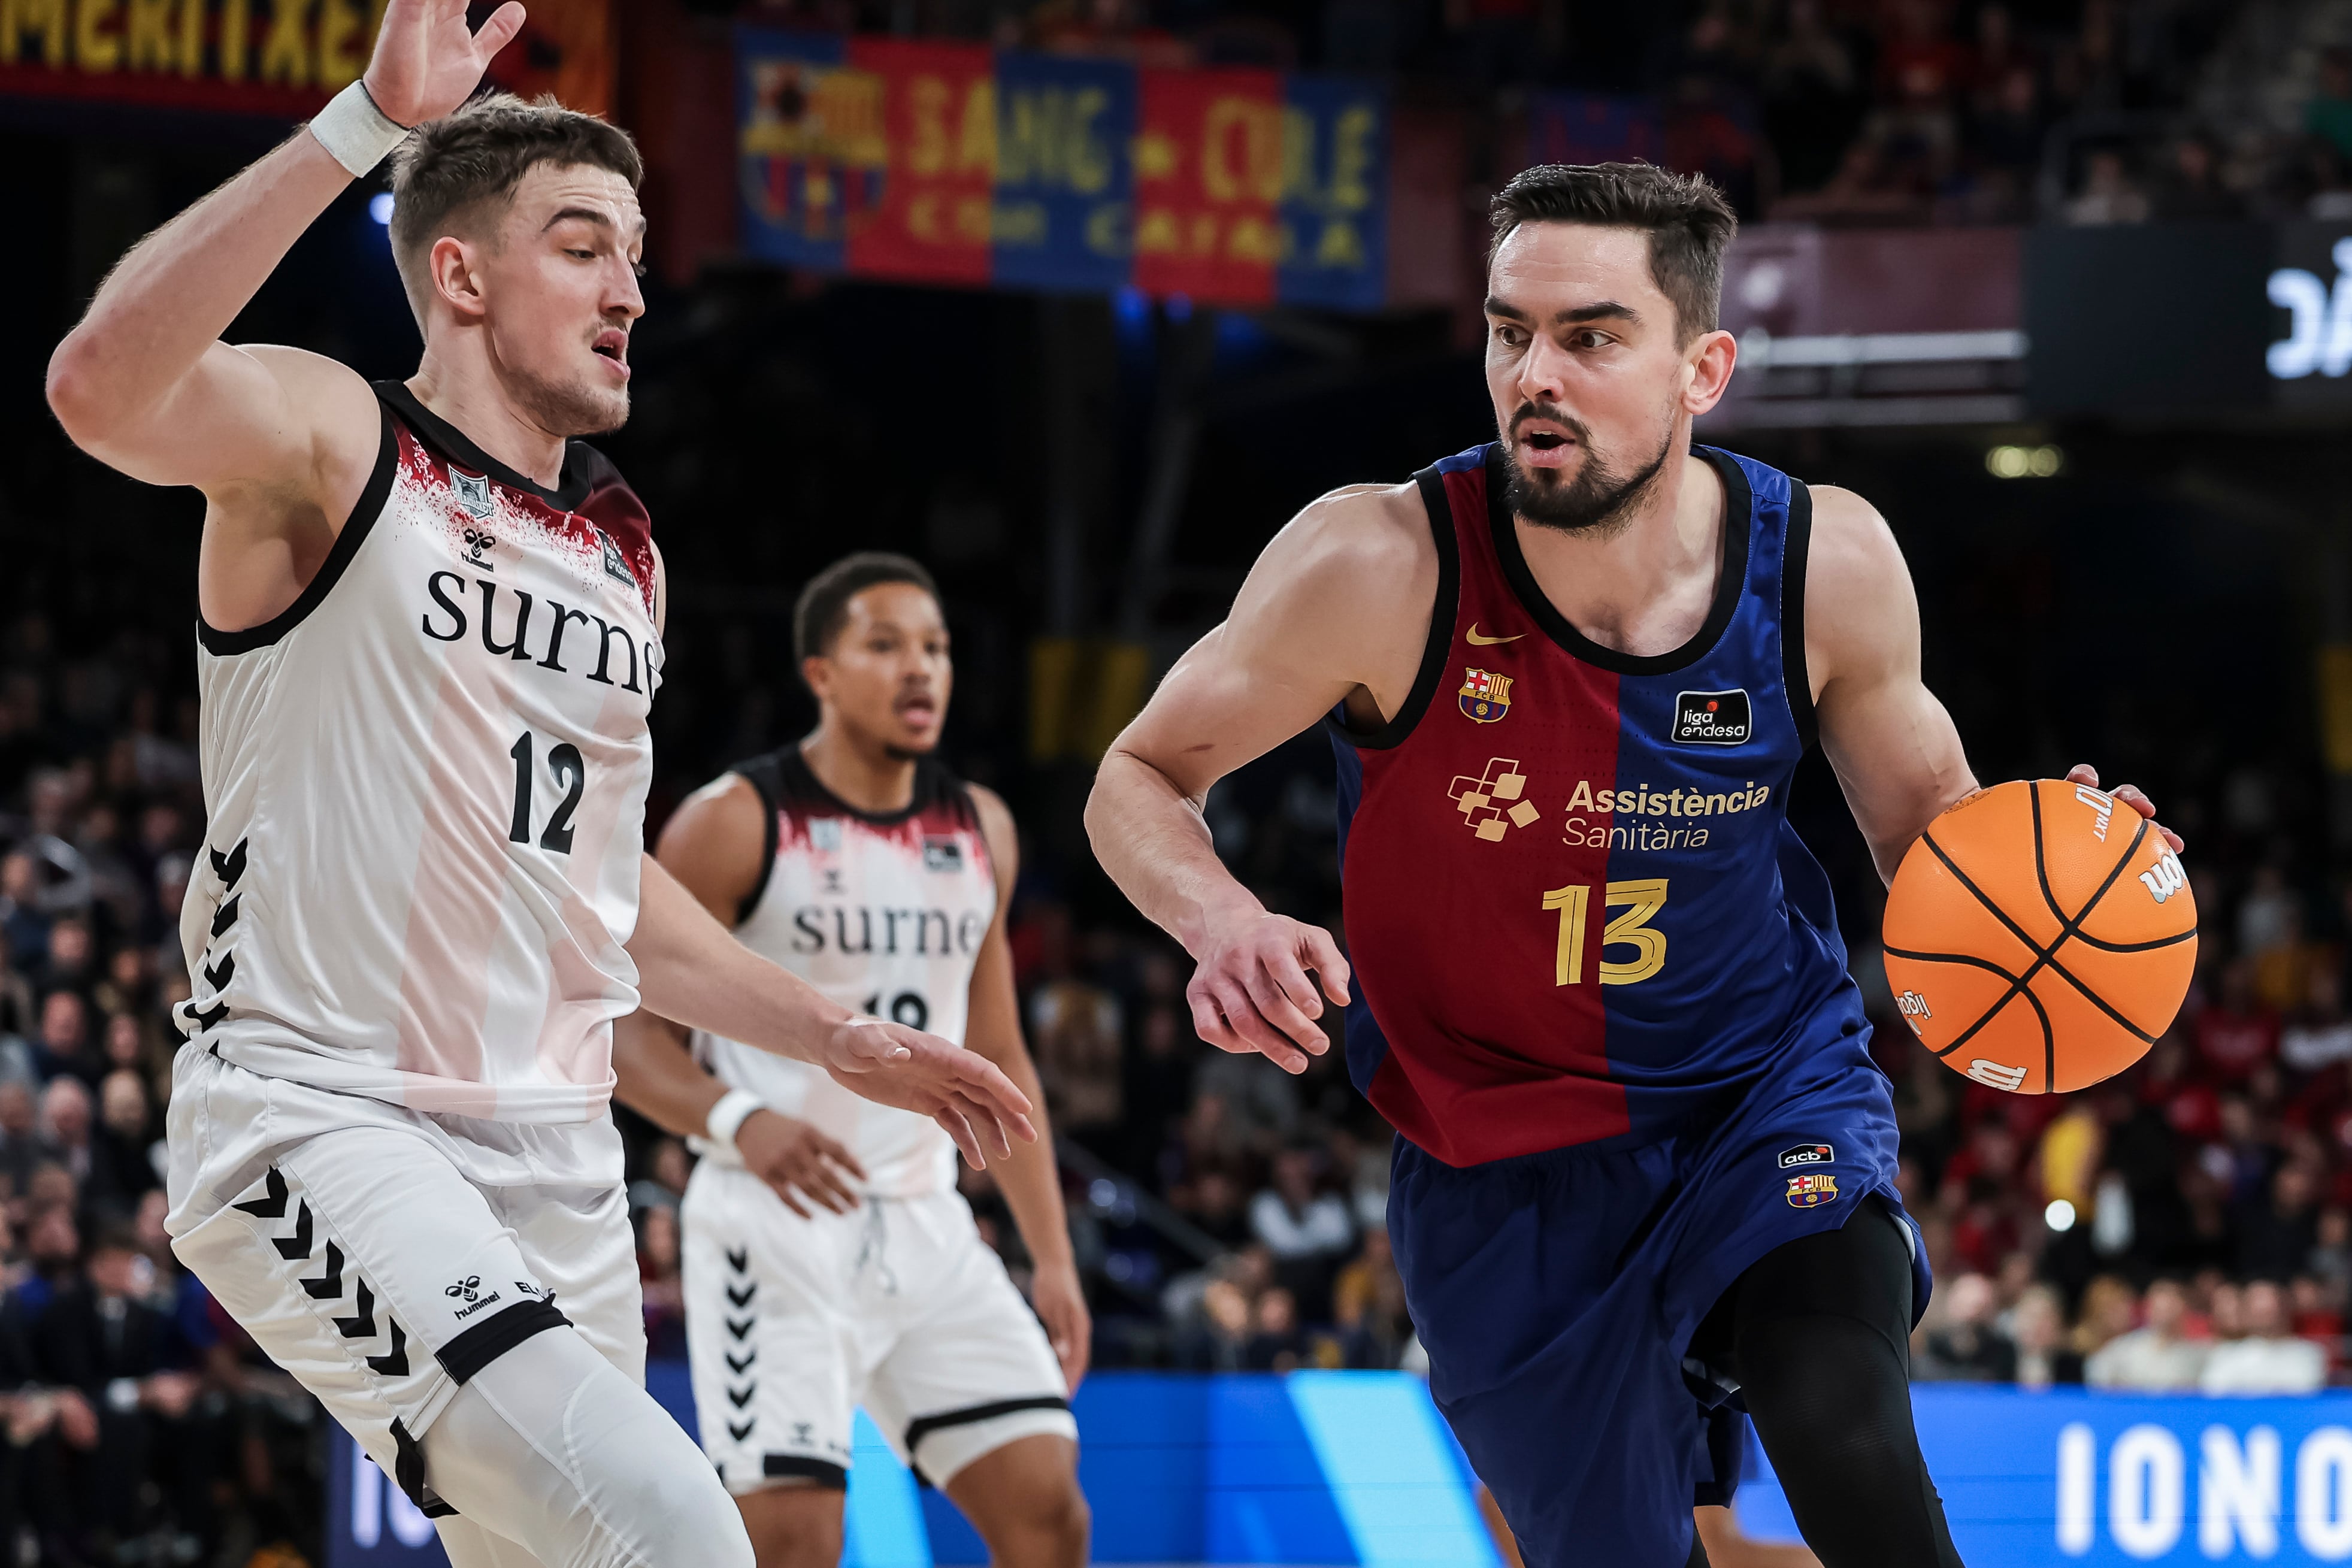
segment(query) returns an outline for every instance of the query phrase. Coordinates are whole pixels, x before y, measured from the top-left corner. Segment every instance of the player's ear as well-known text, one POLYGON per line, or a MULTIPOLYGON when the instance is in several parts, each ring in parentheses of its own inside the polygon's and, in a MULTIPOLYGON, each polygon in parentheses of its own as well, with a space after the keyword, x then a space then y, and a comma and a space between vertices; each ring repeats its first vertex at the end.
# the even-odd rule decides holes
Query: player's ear
POLYGON ((825 655, 811 655, 801 659, 800 669, 803 679, 813 695, 821 702, 825 699, 830 687, 833 671, 832 661, 825 655))
POLYGON ((1737 360, 1737 341, 1729 331, 1717 330, 1699 335, 1685 352, 1685 378, 1681 401, 1684 411, 1696 416, 1710 411, 1725 394, 1737 360))
POLYGON ((488 310, 474 265, 474 247, 456 236, 445 235, 436 240, 427 257, 428 273, 434 292, 464 321, 478 321, 488 310))

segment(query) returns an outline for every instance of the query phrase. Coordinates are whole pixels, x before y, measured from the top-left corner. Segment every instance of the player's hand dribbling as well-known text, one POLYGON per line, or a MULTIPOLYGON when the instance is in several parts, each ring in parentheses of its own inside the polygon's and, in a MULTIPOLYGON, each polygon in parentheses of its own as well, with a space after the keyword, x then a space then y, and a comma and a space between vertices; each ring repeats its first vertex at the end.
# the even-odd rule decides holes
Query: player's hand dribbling
POLYGON ((947 1131, 971 1166, 984 1169, 990 1150, 1001 1158, 1010 1155, 1012 1135, 1034 1142, 1037 1135, 1027 1116, 1031 1102, 992 1062, 940 1037, 893 1022, 856 1016, 834 1026, 824 1040, 822 1059, 835 1080, 862 1098, 929 1117, 947 1131))
POLYGON ((1186 992, 1197 1034, 1205 1042, 1234 1054, 1260 1053, 1293 1075, 1306 1071, 1308 1056, 1324 1054, 1329 1042, 1319 1023, 1325 996, 1341 1006, 1349 1002, 1349 967, 1329 934, 1319 928, 1262 910, 1223 924, 1209 934, 1186 992))
MULTIPOLYGON (((2155 804, 2136 785, 2126 784, 2105 792, 2153 823, 2157 811, 2155 804)), ((2098 771, 2093 766, 2086 763, 2074 765, 2066 775, 2068 782, 2100 789, 2098 771)), ((2185 843, 2179 835, 2160 823, 2155 823, 2155 828, 2177 855, 2185 849, 2185 843)))
POLYGON ((845 1214, 857 1205, 858 1198, 850 1183, 866 1179, 866 1173, 848 1150, 807 1121, 763 1109, 751 1113, 739 1127, 734 1143, 748 1171, 765 1181, 789 1208, 803 1218, 814 1217, 801 1197, 835 1214, 845 1214))
POLYGON ((520 32, 525 19, 525 7, 514 0, 501 5, 476 33, 467 26, 467 0, 388 0, 373 57, 363 78, 368 94, 384 115, 402 126, 413 126, 449 114, 465 103, 479 84, 491 59, 520 32))

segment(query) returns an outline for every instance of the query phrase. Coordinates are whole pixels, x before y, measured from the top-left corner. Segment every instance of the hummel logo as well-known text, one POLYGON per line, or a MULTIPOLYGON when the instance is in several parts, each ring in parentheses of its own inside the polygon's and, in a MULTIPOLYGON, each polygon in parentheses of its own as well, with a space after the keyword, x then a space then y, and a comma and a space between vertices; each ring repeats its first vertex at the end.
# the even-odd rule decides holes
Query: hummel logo
POLYGON ((445 1294, 453 1298, 462 1297, 465 1302, 471 1304, 478 1299, 481 1282, 479 1275, 469 1276, 445 1289, 445 1294))
POLYGON ((471 555, 467 564, 485 570, 495 570, 494 563, 485 560, 483 552, 497 542, 494 536, 486 531, 468 527, 463 531, 463 538, 471 555))
POLYGON ((1465 634, 1466 640, 1473 646, 1494 646, 1520 640, 1526 634, 1516 634, 1506 637, 1483 636, 1475 622, 1465 634))

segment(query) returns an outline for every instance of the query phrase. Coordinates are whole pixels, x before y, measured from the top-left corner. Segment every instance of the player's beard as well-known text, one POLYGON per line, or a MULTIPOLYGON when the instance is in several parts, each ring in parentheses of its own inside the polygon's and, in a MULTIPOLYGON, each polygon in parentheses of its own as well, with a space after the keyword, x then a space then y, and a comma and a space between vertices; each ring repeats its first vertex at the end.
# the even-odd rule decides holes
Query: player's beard
POLYGON ((1506 470, 1505 498, 1513 513, 1531 524, 1565 532, 1605 535, 1622 530, 1654 485, 1675 447, 1675 431, 1671 422, 1655 455, 1635 473, 1622 477, 1591 439, 1589 427, 1555 409, 1528 404, 1516 412, 1511 422, 1514 430, 1523 419, 1540 417, 1562 426, 1571 433, 1586 455, 1570 479, 1553 468, 1528 472, 1517 462, 1513 441, 1507 439, 1503 449, 1506 470))
POLYGON ((518 365, 507 366, 508 389, 534 425, 552 435, 567 438, 595 436, 617 430, 626 422, 630 411, 627 390, 604 391, 576 382, 562 382, 542 378, 518 365))

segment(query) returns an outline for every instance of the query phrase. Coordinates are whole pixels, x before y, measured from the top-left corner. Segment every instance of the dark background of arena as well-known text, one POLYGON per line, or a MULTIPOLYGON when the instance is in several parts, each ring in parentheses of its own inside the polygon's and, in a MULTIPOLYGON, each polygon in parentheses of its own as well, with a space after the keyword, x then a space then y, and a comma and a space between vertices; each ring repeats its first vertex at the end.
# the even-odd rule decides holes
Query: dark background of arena
MULTIPOLYGON (((1387 1133, 1329 1056, 1300 1080, 1205 1049, 1183 1021, 1184 955, 1133 916, 1091 860, 1077 820, 1091 762, 1032 742, 1031 645, 1039 636, 1145 645, 1155 673, 1218 617, 1255 552, 1298 506, 1337 483, 1389 479, 1489 437, 1471 316, 1431 310, 1357 319, 863 285, 717 262, 688 286, 651 279, 631 425, 604 444, 650 504, 674 585, 652 818, 730 762, 802 734, 813 716, 790 660, 789 605, 810 572, 855 547, 908 551, 938 572, 954 634, 959 679, 946 754, 1013 801, 1025 837, 1013 937, 1027 1017, 1066 1148, 1066 1187, 1099 1329, 1096 1364, 1214 1369, 1412 1363, 1411 1327, 1381 1230, 1387 1133), (1183 484, 1164 543, 1137 525, 1171 471, 1183 484), (1188 462, 1154 465, 1171 432, 1193 438, 1188 462)), ((2212 1343, 2307 1336, 2340 1379, 2352 1252, 2352 1030, 2341 1001, 2352 915, 2352 798, 2325 766, 2317 658, 2343 632, 2347 515, 2339 427, 2247 418, 2154 422, 2087 417, 2034 424, 1742 430, 1731 444, 1811 480, 1855 488, 1892 521, 1919 584, 1928 681, 1955 713, 1980 779, 2056 773, 2081 759, 2146 786, 2185 836, 2203 927, 2197 992, 2146 1063, 2095 1092, 2028 1100, 1979 1089, 1925 1058, 1895 1019, 1873 952, 1883 896, 1826 766, 1807 762, 1792 809, 1832 875, 1905 1126, 1905 1185, 1944 1283, 1916 1346, 1919 1376, 2063 1382, 2139 1321, 2151 1281, 2186 1282, 2189 1336, 2212 1343), (1990 447, 2055 448, 2048 477, 1996 478, 1990 447)), ((276 1541, 315 1551, 320 1421, 170 1259, 154 1175, 182 972, 172 920, 201 835, 191 638, 198 500, 128 483, 69 450, 39 399, 44 359, 120 250, 268 145, 281 128, 223 120, 134 119, 0 100, 0 285, 12 315, 0 351, 0 1560, 248 1562, 276 1541)), ((1642 7, 1590 0, 1104 0, 814 4, 748 13, 800 25, 1099 43, 1166 33, 1203 58, 1319 66, 1368 7, 1393 23, 1370 67, 1487 126, 1548 84, 1652 94, 1720 128, 1705 154, 1750 219, 1949 229, 2341 216, 2352 144, 2352 6, 1919 0, 1727 0, 1642 7)), ((408 374, 417 344, 362 188, 323 218, 232 335, 317 348, 381 377, 408 374)), ((1219 786, 1208 813, 1222 853, 1273 909, 1338 925, 1330 755, 1309 733, 1219 786)), ((635 1123, 632 1176, 656 1351, 679 1352, 675 1205, 688 1156, 635 1123)), ((1471 151, 1466 203, 1517 166, 1501 133, 1471 151)), ((1020 1243, 984 1177, 966 1189, 1020 1278, 1020 1243)), ((2188 344, 2203 328, 2194 313, 2145 324, 2188 344)))

